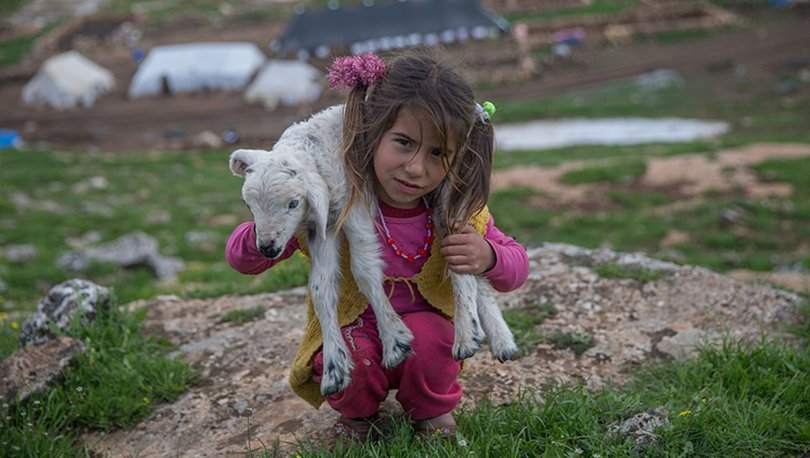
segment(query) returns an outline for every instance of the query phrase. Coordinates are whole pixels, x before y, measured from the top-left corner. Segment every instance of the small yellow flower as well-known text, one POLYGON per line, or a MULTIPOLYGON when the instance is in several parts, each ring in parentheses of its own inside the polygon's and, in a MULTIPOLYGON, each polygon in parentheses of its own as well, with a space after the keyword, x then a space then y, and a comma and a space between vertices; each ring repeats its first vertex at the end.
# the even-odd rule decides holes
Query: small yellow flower
POLYGON ((12 321, 10 324, 11 328, 15 330, 17 330, 19 327, 18 323, 16 321, 12 321))
POLYGON ((687 416, 691 414, 691 410, 687 410, 689 409, 682 411, 677 414, 682 417, 683 417, 687 416))
POLYGON ((143 399, 144 404, 148 405, 149 403, 150 405, 150 401, 148 397, 144 396, 143 399))

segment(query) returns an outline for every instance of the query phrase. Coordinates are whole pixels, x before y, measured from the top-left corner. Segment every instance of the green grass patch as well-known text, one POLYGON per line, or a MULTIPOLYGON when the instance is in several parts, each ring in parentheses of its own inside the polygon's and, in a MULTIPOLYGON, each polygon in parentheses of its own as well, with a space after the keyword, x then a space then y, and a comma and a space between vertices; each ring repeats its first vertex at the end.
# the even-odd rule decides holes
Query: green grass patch
POLYGON ((791 184, 797 194, 810 196, 810 181, 808 177, 810 173, 810 158, 803 158, 793 160, 789 159, 785 160, 774 159, 765 161, 754 166, 752 168, 758 175, 761 180, 768 182, 783 182, 791 184))
POLYGON ((20 6, 25 3, 25 0, 0 0, 0 13, 4 14, 9 14, 13 12, 20 6))
POLYGON ((556 349, 570 349, 574 352, 576 356, 580 356, 590 348, 596 345, 595 339, 590 335, 583 333, 578 333, 569 332, 565 333, 555 333, 547 338, 548 341, 553 344, 556 349))
MULTIPOLYGON (((521 122, 540 119, 585 118, 645 117, 649 118, 676 117, 723 120, 730 124, 732 131, 716 141, 706 142, 711 150, 755 142, 773 141, 810 143, 810 131, 806 127, 810 121, 810 92, 800 91, 794 94, 780 95, 773 93, 779 78, 766 82, 739 81, 733 93, 718 91, 713 81, 702 75, 691 75, 681 83, 674 82, 668 86, 654 89, 643 88, 631 79, 612 84, 558 95, 511 101, 498 101, 497 123, 521 122)), ((731 85, 733 77, 729 76, 731 85)))
POLYGON ((624 161, 603 165, 587 166, 565 173, 561 179, 564 184, 575 184, 605 182, 610 183, 629 183, 637 180, 646 172, 646 163, 642 160, 634 160, 632 161, 624 161))
POLYGON ((23 60, 30 52, 36 39, 42 34, 30 35, 20 36, 0 42, 0 67, 16 64, 23 60))
POLYGON ((669 232, 671 221, 667 218, 651 217, 644 213, 662 200, 661 195, 653 195, 648 198, 627 198, 620 208, 608 210, 553 209, 542 209, 532 208, 532 198, 537 194, 527 189, 512 189, 494 192, 490 199, 490 207, 498 227, 506 233, 529 245, 543 241, 549 241, 567 243, 589 248, 608 247, 623 251, 637 251, 656 252, 661 239, 669 232))
POLYGON ((671 110, 691 113, 694 117, 694 110, 701 102, 696 93, 709 90, 693 87, 688 83, 681 85, 675 83, 659 89, 643 89, 633 81, 629 80, 593 88, 573 91, 558 95, 540 97, 536 99, 529 99, 498 102, 497 123, 509 123, 540 119, 579 118, 650 117, 674 116, 671 110))
POLYGON ((0 320, 0 361, 17 350, 18 342, 19 334, 22 323, 10 317, 5 312, 0 312, 1 317, 0 320))
POLYGON ((553 305, 549 304, 531 304, 519 308, 507 310, 503 312, 504 319, 513 333, 518 349, 518 353, 513 358, 518 359, 532 353, 538 344, 544 341, 544 336, 536 330, 536 327, 550 317, 556 315, 557 311, 553 305))
POLYGON ((656 192, 604 191, 612 204, 609 208, 585 210, 574 208, 536 208, 535 199, 540 196, 530 189, 513 189, 493 192, 489 205, 501 230, 528 244, 538 241, 565 242, 589 248, 609 248, 620 251, 641 251, 681 263, 705 266, 718 271, 744 268, 759 271, 787 270, 810 271, 810 253, 795 249, 810 238, 810 183, 806 178, 810 173, 810 158, 782 160, 768 160, 752 168, 763 180, 792 184, 794 193, 789 197, 758 199, 740 196, 740 191, 704 195, 706 201, 698 205, 662 214, 657 208, 674 202, 673 198, 656 192), (663 249, 659 244, 673 228, 690 235, 690 241, 663 249))
POLYGON ((673 227, 694 235, 694 240, 687 244, 676 245, 677 249, 685 254, 690 263, 707 266, 718 271, 741 268, 763 271, 789 268, 796 270, 810 261, 810 255, 795 249, 810 236, 810 194, 798 192, 790 198, 780 198, 759 201, 747 198, 723 198, 708 202, 691 209, 678 212, 672 219, 673 227))
POLYGON ((236 225, 252 218, 241 202, 241 180, 232 176, 227 166, 228 153, 224 151, 132 154, 103 154, 84 152, 24 150, 0 156, 0 194, 10 197, 0 202, 0 225, 3 229, 3 245, 34 244, 37 255, 25 263, 12 263, 0 257, 0 276, 9 287, 0 293, 0 302, 6 310, 31 310, 52 285, 80 275, 112 289, 122 303, 152 297, 158 294, 177 294, 188 297, 210 297, 230 293, 254 293, 278 290, 305 284, 309 267, 301 256, 296 256, 260 276, 248 276, 237 273, 227 265, 223 254, 226 240, 236 225), (62 254, 76 250, 72 246, 92 246, 112 241, 139 230, 158 240, 160 255, 180 257, 187 265, 175 284, 158 284, 153 272, 144 267, 125 269, 110 265, 95 264, 87 272, 72 272, 57 266, 56 261, 62 254))
POLYGON ((629 145, 584 145, 544 150, 530 150, 503 152, 497 152, 493 159, 493 166, 496 170, 525 165, 548 166, 558 165, 566 161, 599 160, 615 159, 632 162, 651 157, 660 157, 700 153, 711 153, 717 151, 720 146, 719 142, 703 141, 696 142, 629 145))
POLYGON ((265 306, 259 305, 245 309, 236 309, 226 312, 221 318, 221 322, 228 322, 237 326, 253 321, 263 316, 267 309, 265 306))
MULTIPOLYGON (((33 396, 22 405, 4 404, 0 422, 0 442, 4 450, 15 450, 14 456, 72 456, 85 455, 79 434, 91 430, 109 430, 130 426, 147 417, 155 404, 172 401, 186 390, 195 377, 187 364, 167 357, 170 347, 167 341, 142 334, 142 322, 146 311, 131 313, 114 306, 98 313, 96 319, 88 325, 82 326, 79 319, 74 320, 67 335, 80 340, 86 345, 86 352, 64 371, 64 382, 45 393, 33 396)), ((2 353, 10 353, 5 341, 2 353)))
POLYGON ((636 209, 641 210, 669 203, 673 200, 662 193, 656 192, 635 192, 613 191, 606 191, 605 194, 610 200, 621 207, 628 209, 636 209))
POLYGON ((537 12, 515 12, 506 14, 504 17, 511 22, 518 21, 551 21, 557 19, 581 17, 608 14, 616 14, 624 12, 641 4, 641 0, 595 0, 591 2, 585 3, 580 7, 569 7, 537 12))
MULTIPOLYGON (((464 445, 447 441, 425 441, 414 438, 407 421, 393 417, 391 434, 386 440, 360 445, 339 444, 334 450, 325 450, 304 442, 297 451, 303 457, 344 457, 491 456, 495 457, 562 456, 802 456, 810 451, 810 355, 808 351, 762 342, 753 348, 729 344, 717 349, 704 349, 696 360, 643 369, 638 372, 638 378, 623 388, 611 388, 590 392, 581 387, 549 385, 532 392, 527 391, 517 402, 504 405, 483 402, 456 415, 464 445), (639 454, 631 442, 607 437, 606 432, 609 425, 653 408, 662 408, 668 412, 670 427, 656 431, 660 440, 639 454)), ((273 452, 267 449, 264 456, 273 456, 273 452)))
POLYGON ((608 263, 597 266, 595 270, 601 277, 608 278, 632 279, 644 283, 657 280, 663 277, 662 272, 633 265, 622 265, 614 263, 608 263))

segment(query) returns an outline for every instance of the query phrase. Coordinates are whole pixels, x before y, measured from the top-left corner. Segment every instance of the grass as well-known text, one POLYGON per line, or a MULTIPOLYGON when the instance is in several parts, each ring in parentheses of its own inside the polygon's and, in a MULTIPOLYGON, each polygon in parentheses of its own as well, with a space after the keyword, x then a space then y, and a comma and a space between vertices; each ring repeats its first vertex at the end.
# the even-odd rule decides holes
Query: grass
POLYGON ((574 352, 576 356, 580 356, 590 348, 596 345, 596 340, 590 335, 583 333, 566 332, 568 333, 555 333, 548 337, 548 341, 553 344, 556 349, 570 349, 574 352))
MULTIPOLYGON (((79 435, 87 431, 107 431, 130 426, 147 417, 155 404, 170 402, 186 391, 196 377, 187 364, 167 357, 171 345, 165 340, 143 335, 141 326, 146 311, 134 313, 125 311, 114 305, 109 309, 100 311, 92 323, 83 327, 76 318, 66 334, 83 342, 87 349, 64 372, 64 381, 44 393, 32 396, 23 404, 4 402, 0 411, 0 447, 16 456, 83 456, 86 451, 79 435)), ((15 349, 18 330, 4 322, 0 322, 0 354, 6 355, 15 349)))
MULTIPOLYGON (((349 457, 488 456, 507 457, 554 456, 802 456, 810 451, 810 351, 762 341, 751 348, 727 342, 722 348, 704 348, 696 360, 642 369, 634 381, 622 388, 611 388, 590 392, 579 386, 547 386, 535 391, 528 391, 516 402, 500 406, 485 402, 456 414, 464 444, 437 440, 427 441, 414 438, 407 423, 401 418, 393 417, 392 431, 387 440, 359 446, 342 444, 330 451, 305 442, 295 451, 303 457, 349 457), (659 438, 655 445, 638 451, 632 443, 605 435, 609 425, 655 407, 668 411, 669 427, 655 431, 659 438)), ((264 450, 264 456, 273 456, 273 450, 264 450)))
POLYGON ((513 359, 519 359, 531 353, 541 342, 547 342, 559 349, 570 348, 578 357, 597 343, 590 335, 582 333, 557 333, 547 336, 538 331, 537 327, 547 319, 557 314, 556 308, 550 304, 530 304, 521 307, 504 311, 504 319, 513 333, 518 350, 513 359))
POLYGON ((506 14, 504 17, 511 22, 520 21, 551 21, 556 19, 569 18, 621 13, 642 4, 639 0, 595 0, 579 7, 561 8, 546 11, 534 12, 525 12, 521 11, 506 14))
POLYGON ((662 273, 659 271, 631 265, 621 265, 614 263, 609 263, 598 266, 595 270, 601 277, 608 278, 613 278, 632 279, 642 283, 658 280, 662 277, 662 273))
POLYGON ((0 0, 0 13, 7 14, 12 12, 20 6, 25 3, 25 0, 0 0))
POLYGON ((496 170, 523 165, 549 166, 558 165, 566 161, 607 159, 622 160, 633 162, 645 157, 660 157, 698 153, 710 153, 718 151, 722 146, 721 141, 694 141, 696 142, 631 145, 584 145, 544 150, 530 150, 506 152, 496 152, 493 161, 493 166, 496 170))
MULTIPOLYGON (((656 89, 644 89, 631 79, 605 86, 570 92, 565 94, 513 101, 499 101, 495 123, 507 123, 541 119, 623 117, 681 117, 723 120, 731 124, 731 132, 716 142, 701 142, 700 150, 710 150, 758 141, 797 142, 810 143, 810 132, 806 127, 810 110, 810 97, 805 90, 793 95, 775 95, 773 91, 778 79, 764 83, 760 81, 746 80, 737 84, 731 93, 716 91, 717 83, 733 87, 734 77, 727 74, 727 80, 719 83, 705 75, 692 75, 682 83, 674 82, 668 86, 656 89)), ((534 154, 547 155, 556 153, 550 151, 536 152, 534 154)))
POLYGON ((231 310, 224 314, 221 319, 222 322, 228 322, 238 326, 255 320, 263 316, 266 311, 266 306, 258 305, 247 309, 237 309, 231 310))
POLYGON ((635 181, 641 177, 646 171, 646 163, 642 160, 634 160, 630 161, 623 161, 609 164, 592 166, 585 167, 568 172, 561 177, 561 181, 566 184, 599 183, 597 182, 618 183, 627 183, 635 181))
MULTIPOLYGON (((485 401, 457 413, 462 443, 414 438, 405 418, 391 417, 391 430, 386 440, 360 445, 339 444, 330 451, 306 440, 292 445, 301 457, 398 457, 474 455, 515 457, 536 456, 673 456, 684 454, 702 456, 802 456, 810 451, 810 348, 807 344, 809 319, 796 333, 805 343, 800 347, 763 341, 747 346, 727 341, 721 347, 704 347, 695 360, 642 368, 628 385, 589 391, 580 386, 550 385, 526 392, 515 402, 499 406, 485 401), (668 411, 670 427, 655 431, 659 438, 654 447, 638 452, 631 443, 605 435, 609 425, 655 407, 668 411)), ((3 404, 0 419, 0 446, 18 456, 76 456, 88 453, 78 439, 81 432, 96 430, 108 430, 131 425, 145 417, 153 404, 172 401, 195 378, 185 365, 163 357, 168 349, 164 341, 141 336, 142 313, 124 312, 114 306, 87 328, 72 327, 69 334, 85 342, 89 352, 66 371, 64 384, 21 405, 3 404)), ((593 341, 587 335, 556 335, 556 341, 577 351, 575 345, 589 345, 593 341)), ((527 306, 538 320, 554 314, 554 306, 527 306)), ((254 451, 249 456, 278 456, 280 443, 254 451)), ((810 301, 802 307, 810 320, 810 301)))
POLYGON ((519 308, 511 309, 504 311, 503 315, 506 322, 513 333, 518 350, 514 357, 515 359, 519 359, 529 354, 535 349, 537 345, 545 340, 543 335, 536 330, 536 327, 549 317, 554 316, 557 312, 556 308, 550 304, 530 304, 519 308))
POLYGON ((238 223, 251 217, 240 201, 241 180, 232 176, 227 167, 227 153, 223 151, 112 155, 76 152, 34 150, 0 155, 0 193, 11 198, 0 201, 0 225, 3 229, 3 245, 33 244, 37 255, 29 261, 16 263, 0 258, 0 275, 9 288, 0 292, 0 310, 30 310, 52 285, 77 276, 83 276, 113 289, 122 303, 163 293, 181 294, 188 297, 211 297, 229 293, 254 293, 288 288, 305 283, 307 268, 303 257, 293 257, 260 277, 247 277, 232 270, 224 261, 224 246, 229 234, 238 223), (59 256, 95 237, 102 243, 110 242, 138 230, 158 240, 160 255, 180 257, 187 265, 176 283, 158 284, 153 273, 145 268, 121 269, 111 265, 94 265, 86 272, 71 272, 55 265, 59 256))
POLYGON ((658 210, 661 206, 676 203, 678 199, 656 192, 630 192, 617 189, 605 192, 600 197, 607 198, 608 204, 594 210, 571 208, 535 208, 529 212, 536 193, 529 189, 511 189, 494 192, 490 200, 490 206, 499 227, 523 242, 542 240, 569 243, 590 248, 605 247, 620 251, 642 251, 668 260, 703 266, 719 271, 744 268, 759 271, 790 270, 802 272, 810 270, 810 254, 801 244, 810 238, 810 185, 805 177, 810 176, 810 158, 769 160, 752 167, 753 171, 767 181, 791 184, 793 192, 790 196, 764 199, 749 198, 739 191, 714 195, 710 193, 703 196, 704 202, 685 208, 664 213, 658 210), (672 229, 691 235, 688 241, 665 247, 661 243, 672 229))
POLYGON ((0 67, 16 64, 29 54, 36 40, 41 34, 36 34, 19 36, 0 42, 0 67))

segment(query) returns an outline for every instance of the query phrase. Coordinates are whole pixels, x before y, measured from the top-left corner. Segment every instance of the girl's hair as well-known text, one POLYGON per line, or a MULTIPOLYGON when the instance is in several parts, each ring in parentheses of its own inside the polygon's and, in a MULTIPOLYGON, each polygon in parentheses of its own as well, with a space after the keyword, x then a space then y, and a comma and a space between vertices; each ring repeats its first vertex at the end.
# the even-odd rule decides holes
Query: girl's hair
POLYGON ((359 201, 368 206, 374 197, 374 177, 373 155, 384 133, 392 127, 402 109, 420 109, 427 113, 439 137, 444 154, 447 176, 439 188, 426 197, 431 206, 442 205, 445 228, 451 228, 454 221, 467 222, 472 215, 484 208, 489 196, 494 136, 492 125, 477 114, 472 88, 453 67, 439 59, 436 54, 422 50, 406 52, 390 60, 385 76, 372 86, 357 85, 351 90, 344 108, 343 155, 350 186, 348 209, 359 201), (455 153, 452 160, 448 160, 448 145, 455 145, 455 153))

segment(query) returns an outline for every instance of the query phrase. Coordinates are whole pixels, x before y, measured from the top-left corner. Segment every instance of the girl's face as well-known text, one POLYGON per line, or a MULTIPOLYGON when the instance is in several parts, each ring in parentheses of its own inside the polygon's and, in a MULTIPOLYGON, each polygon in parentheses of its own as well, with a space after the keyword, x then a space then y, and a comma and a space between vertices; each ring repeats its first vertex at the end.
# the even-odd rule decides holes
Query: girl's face
MULTIPOLYGON (((416 208, 423 196, 435 190, 446 176, 444 153, 441 148, 440 137, 429 120, 429 116, 423 109, 402 108, 399 113, 392 127, 384 133, 373 155, 373 163, 375 175, 375 191, 379 199, 391 206, 398 208, 416 208)), ((447 159, 448 163, 452 162, 455 147, 448 144, 449 150, 447 159)))

